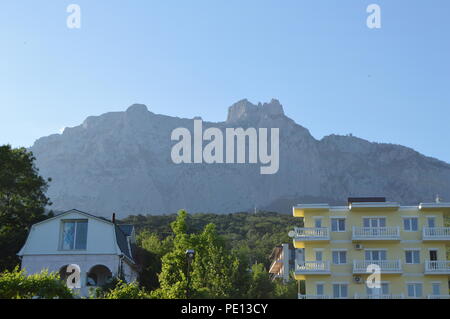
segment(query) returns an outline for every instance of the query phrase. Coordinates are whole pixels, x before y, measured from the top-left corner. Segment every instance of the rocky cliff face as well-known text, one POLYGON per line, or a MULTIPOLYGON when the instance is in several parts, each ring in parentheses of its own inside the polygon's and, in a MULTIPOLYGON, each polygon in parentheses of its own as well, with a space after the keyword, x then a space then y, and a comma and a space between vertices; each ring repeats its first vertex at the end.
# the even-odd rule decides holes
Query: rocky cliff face
POLYGON ((172 146, 176 143, 170 139, 173 128, 184 127, 193 132, 193 119, 183 119, 155 114, 149 111, 145 105, 136 104, 131 106, 124 112, 107 113, 96 117, 89 117, 79 126, 65 129, 63 133, 41 138, 32 146, 41 175, 53 178, 48 193, 54 204, 52 208, 58 210, 78 209, 100 215, 109 216, 115 211, 121 218, 130 214, 150 214, 171 213, 183 208, 191 212, 205 212, 224 213, 249 210, 254 207, 279 210, 289 213, 291 204, 302 202, 340 202, 349 196, 385 196, 390 200, 395 200, 405 204, 415 204, 421 201, 431 201, 437 193, 445 199, 450 197, 450 165, 441 161, 421 155, 413 150, 399 145, 371 143, 355 137, 331 135, 320 140, 314 139, 306 129, 285 116, 281 105, 276 99, 268 103, 254 105, 245 99, 230 106, 227 121, 218 123, 203 122, 203 128, 217 127, 223 130, 227 127, 278 127, 280 131, 280 167, 278 173, 273 175, 260 175, 260 164, 174 164, 170 156, 172 146))

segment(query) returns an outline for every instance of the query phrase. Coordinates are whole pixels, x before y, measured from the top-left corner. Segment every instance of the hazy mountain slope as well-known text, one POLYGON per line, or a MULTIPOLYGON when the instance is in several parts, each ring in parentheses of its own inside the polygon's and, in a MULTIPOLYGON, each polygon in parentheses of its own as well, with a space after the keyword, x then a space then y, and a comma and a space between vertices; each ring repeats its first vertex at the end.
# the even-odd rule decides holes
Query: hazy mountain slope
POLYGON ((325 199, 334 202, 341 201, 350 195, 383 195, 403 203, 414 203, 424 200, 432 200, 437 193, 446 198, 450 198, 450 165, 422 155, 409 148, 396 145, 371 143, 355 137, 330 135, 319 141, 312 137, 309 131, 284 115, 282 107, 276 99, 266 104, 254 105, 244 99, 230 107, 227 121, 218 123, 203 122, 204 130, 208 127, 280 127, 280 167, 278 173, 273 175, 260 175, 260 164, 174 164, 170 156, 173 143, 170 138, 172 130, 179 127, 185 127, 193 131, 193 119, 183 119, 151 113, 144 105, 137 104, 128 108, 126 112, 116 112, 88 118, 79 126, 65 129, 64 133, 41 138, 31 148, 37 158, 37 164, 42 175, 53 178, 48 194, 54 203, 53 208, 60 210, 75 208, 107 216, 114 212, 122 216, 141 213, 172 213, 183 207, 192 212, 230 212, 251 209, 255 206, 284 210, 297 200, 325 199))

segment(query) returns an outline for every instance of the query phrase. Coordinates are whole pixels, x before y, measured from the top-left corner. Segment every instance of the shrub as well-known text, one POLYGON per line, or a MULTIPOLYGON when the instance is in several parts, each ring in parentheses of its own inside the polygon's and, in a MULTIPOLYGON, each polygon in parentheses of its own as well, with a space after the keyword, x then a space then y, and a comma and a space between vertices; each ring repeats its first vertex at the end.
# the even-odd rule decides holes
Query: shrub
POLYGON ((115 288, 110 290, 104 294, 104 299, 149 299, 150 295, 143 289, 139 288, 139 286, 136 282, 130 283, 123 282, 122 280, 119 280, 115 288))
POLYGON ((6 270, 0 274, 0 299, 29 299, 33 298, 46 299, 69 299, 73 298, 72 291, 66 286, 64 282, 60 280, 59 274, 55 273, 50 273, 46 270, 39 273, 27 276, 25 271, 17 267, 10 271, 6 270))

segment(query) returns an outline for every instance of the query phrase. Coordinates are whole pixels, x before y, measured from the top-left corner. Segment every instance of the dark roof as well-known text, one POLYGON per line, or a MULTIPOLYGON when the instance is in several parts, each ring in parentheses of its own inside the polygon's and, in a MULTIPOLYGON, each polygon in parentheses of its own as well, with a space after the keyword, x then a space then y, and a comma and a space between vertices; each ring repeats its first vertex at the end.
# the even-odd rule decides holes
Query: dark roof
POLYGON ((349 197, 348 200, 348 204, 355 202, 386 202, 386 198, 384 197, 349 197))
MULTIPOLYGON (((120 225, 113 225, 115 226, 116 240, 119 247, 119 248, 123 254, 133 261, 134 261, 133 255, 129 245, 128 244, 127 236, 121 229, 120 225)), ((128 225, 126 226, 130 226, 132 225, 128 225)))
POLYGON ((127 236, 131 236, 134 228, 134 225, 128 224, 119 224, 118 226, 123 233, 127 236))

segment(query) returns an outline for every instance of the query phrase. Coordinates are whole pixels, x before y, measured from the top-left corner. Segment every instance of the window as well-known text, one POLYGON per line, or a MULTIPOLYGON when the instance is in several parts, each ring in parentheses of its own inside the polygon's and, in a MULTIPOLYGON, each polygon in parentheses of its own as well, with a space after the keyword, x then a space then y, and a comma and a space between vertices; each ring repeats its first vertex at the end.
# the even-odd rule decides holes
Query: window
POLYGON ((322 226, 322 218, 314 218, 315 228, 321 228, 322 226))
POLYGON ((418 250, 406 250, 405 253, 405 259, 407 264, 419 264, 420 262, 420 251, 418 250))
POLYGON ((435 295, 440 295, 440 290, 441 284, 439 283, 432 283, 432 294, 435 295))
POLYGON ((317 250, 316 249, 315 254, 316 261, 322 261, 323 259, 323 251, 321 250, 317 250))
POLYGON ((87 243, 87 234, 88 220, 68 220, 63 222, 62 229, 62 236, 61 249, 66 250, 85 250, 87 243))
POLYGON ((330 229, 334 232, 345 232, 345 218, 332 218, 331 220, 332 224, 332 229, 330 229))
POLYGON ((430 249, 429 252, 430 257, 430 261, 437 261, 438 259, 438 250, 436 249, 430 249))
POLYGON ((423 297, 422 296, 422 283, 408 283, 407 285, 407 289, 408 297, 417 298, 423 297))
POLYGON ((348 296, 348 285, 346 284, 333 284, 333 298, 347 298, 348 296))
POLYGON ((324 284, 322 283, 317 283, 316 286, 316 294, 319 296, 323 296, 324 294, 324 284))
POLYGON ((365 260, 368 261, 377 261, 386 260, 387 254, 386 250, 365 250, 365 260))
POLYGON ((333 264, 346 264, 347 262, 347 257, 346 259, 347 253, 346 251, 334 251, 333 250, 332 255, 333 264))
POLYGON ((379 288, 370 288, 366 286, 367 295, 371 296, 380 295, 389 295, 389 283, 381 283, 381 287, 379 288))
POLYGON ((435 227, 435 217, 427 217, 428 227, 433 228, 435 227))
POLYGON ((404 226, 404 230, 407 231, 418 231, 418 219, 417 217, 403 218, 404 226))
POLYGON ((382 217, 378 217, 376 218, 363 218, 363 227, 368 227, 375 228, 382 227, 386 227, 386 218, 382 217))

